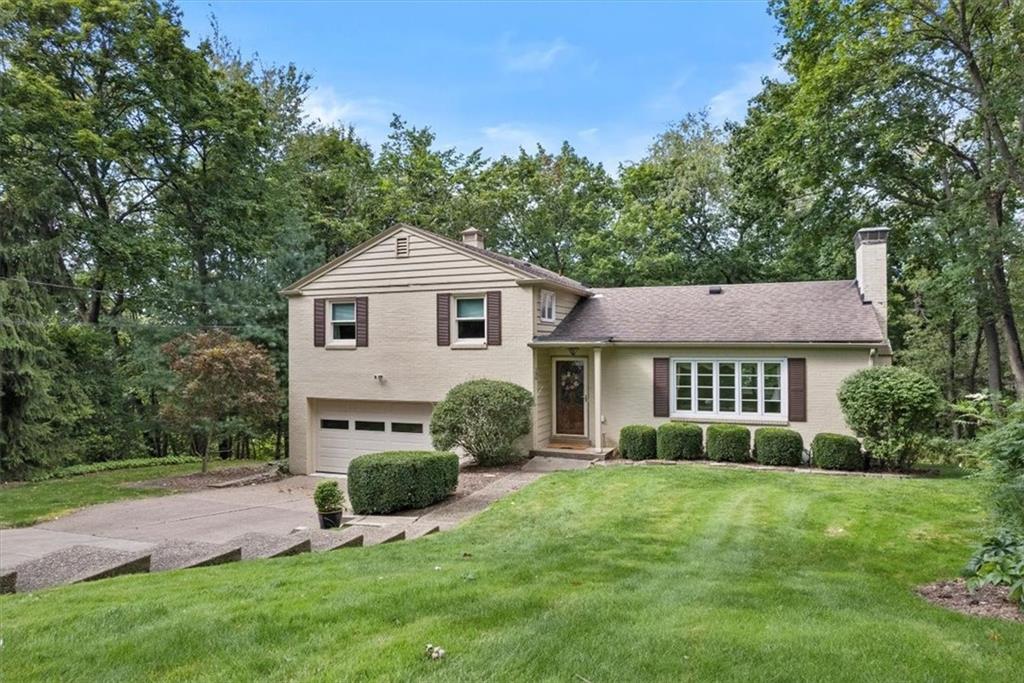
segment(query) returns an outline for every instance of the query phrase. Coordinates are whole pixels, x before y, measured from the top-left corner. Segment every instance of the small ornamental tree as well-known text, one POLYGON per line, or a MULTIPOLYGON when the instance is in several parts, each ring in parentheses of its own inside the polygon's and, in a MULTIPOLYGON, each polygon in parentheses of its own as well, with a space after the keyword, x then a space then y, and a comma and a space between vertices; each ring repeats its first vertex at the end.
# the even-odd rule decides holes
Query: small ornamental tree
POLYGON ((186 335, 164 345, 162 351, 167 356, 175 381, 171 394, 162 406, 161 413, 164 418, 192 436, 195 449, 202 460, 202 471, 207 472, 209 444, 219 438, 248 434, 272 423, 279 411, 278 394, 275 370, 265 350, 258 346, 220 331, 186 335))
POLYGON ((430 428, 435 448, 444 452, 458 446, 484 466, 506 464, 523 457, 515 442, 530 432, 533 395, 521 386, 503 381, 480 379, 466 382, 454 387, 434 409, 430 428))
POLYGON ((847 423, 856 434, 861 437, 868 453, 895 468, 906 470, 914 463, 917 453, 916 444, 924 433, 931 429, 937 416, 941 401, 940 391, 931 380, 918 372, 903 367, 876 367, 861 370, 847 378, 841 385, 838 396, 847 423))

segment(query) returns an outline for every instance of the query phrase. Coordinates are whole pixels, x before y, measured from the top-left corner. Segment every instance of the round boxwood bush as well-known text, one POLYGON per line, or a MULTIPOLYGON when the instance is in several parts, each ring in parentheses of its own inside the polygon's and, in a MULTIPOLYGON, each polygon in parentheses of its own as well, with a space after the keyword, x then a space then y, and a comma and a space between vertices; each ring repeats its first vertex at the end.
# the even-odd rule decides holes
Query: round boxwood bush
POLYGON ((659 426, 657 430, 657 445, 656 452, 659 459, 675 460, 686 459, 699 459, 703 453, 703 432, 700 425, 674 422, 668 422, 659 426))
POLYGON ((647 425, 627 425, 620 430, 618 449, 622 457, 632 460, 643 460, 656 458, 657 448, 657 431, 654 427, 647 425))
POLYGON ((861 450, 861 445, 855 437, 830 433, 818 433, 813 440, 811 447, 813 465, 820 468, 842 470, 855 471, 864 469, 865 460, 861 450))
POLYGON ((777 466, 799 466, 803 459, 803 440, 801 435, 794 430, 777 427, 763 427, 754 431, 754 451, 755 459, 761 464, 777 466))
POLYGON ((523 455, 516 444, 518 440, 530 432, 533 397, 530 391, 516 384, 494 380, 481 379, 466 382, 453 387, 433 411, 430 429, 435 449, 446 450, 459 446, 482 465, 489 466, 506 464, 521 459, 523 455))
POLYGON ((715 461, 734 462, 746 462, 750 460, 750 430, 744 426, 731 424, 712 424, 707 427, 707 452, 708 458, 715 461))
POLYGON ((422 451, 396 451, 367 454, 357 457, 350 463, 348 471, 348 488, 349 500, 356 514, 385 514, 406 509, 426 507, 453 494, 458 483, 459 463, 458 456, 450 452, 422 451))
POLYGON ((318 511, 322 513, 328 513, 340 511, 343 507, 343 497, 338 484, 337 480, 327 480, 319 482, 314 492, 314 503, 318 511))
POLYGON ((837 394, 847 423, 857 436, 863 437, 865 449, 873 456, 885 462, 888 466, 905 470, 911 466, 916 458, 921 434, 933 428, 942 399, 938 388, 931 379, 915 371, 901 367, 875 367, 858 371, 844 380, 837 394))

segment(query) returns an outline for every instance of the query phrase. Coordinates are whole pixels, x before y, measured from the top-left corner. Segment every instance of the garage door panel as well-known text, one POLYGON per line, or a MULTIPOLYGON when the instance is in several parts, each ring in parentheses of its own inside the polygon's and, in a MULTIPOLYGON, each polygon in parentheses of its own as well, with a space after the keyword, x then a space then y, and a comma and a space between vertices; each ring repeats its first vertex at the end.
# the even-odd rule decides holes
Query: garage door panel
POLYGON ((348 465, 354 458, 366 453, 393 450, 428 450, 432 448, 429 432, 429 423, 433 405, 426 403, 388 403, 325 401, 319 406, 318 415, 317 470, 332 473, 347 473, 348 465), (383 423, 385 430, 369 429, 356 429, 356 422, 367 423, 383 423), (392 425, 396 422, 406 424, 406 430, 394 431, 392 425), (408 425, 422 425, 422 432, 410 431, 408 425))

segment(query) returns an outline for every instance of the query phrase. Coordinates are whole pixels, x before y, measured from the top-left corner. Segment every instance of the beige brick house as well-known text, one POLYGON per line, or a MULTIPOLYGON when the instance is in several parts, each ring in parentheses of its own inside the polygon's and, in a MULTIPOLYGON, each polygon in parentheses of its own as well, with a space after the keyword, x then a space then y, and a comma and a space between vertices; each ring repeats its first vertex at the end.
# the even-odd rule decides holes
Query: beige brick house
POLYGON ((620 427, 634 423, 659 424, 667 420, 788 426, 801 432, 807 442, 819 431, 848 432, 835 395, 842 379, 860 368, 889 363, 891 355, 886 333, 886 229, 861 230, 855 237, 856 280, 741 285, 592 288, 536 266, 485 249, 481 232, 470 228, 460 243, 412 226, 398 224, 289 286, 289 360, 290 466, 293 473, 344 472, 357 454, 382 450, 430 448, 429 424, 432 407, 456 384, 474 378, 504 379, 529 389, 536 399, 529 443, 537 451, 563 448, 604 450, 615 446, 620 427))

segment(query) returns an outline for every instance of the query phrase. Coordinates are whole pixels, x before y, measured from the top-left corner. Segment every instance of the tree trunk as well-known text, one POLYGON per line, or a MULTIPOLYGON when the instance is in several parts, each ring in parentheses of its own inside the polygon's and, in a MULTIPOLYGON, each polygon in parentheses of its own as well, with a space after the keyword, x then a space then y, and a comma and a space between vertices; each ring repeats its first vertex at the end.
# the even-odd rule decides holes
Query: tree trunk
MULTIPOLYGON (((949 358, 946 381, 946 399, 951 403, 955 402, 957 397, 956 374, 957 338, 957 319, 955 315, 950 318, 947 334, 947 349, 949 358)), ((958 423, 954 420, 952 424, 953 439, 959 438, 959 434, 958 423)))
POLYGON ((967 376, 967 392, 973 394, 977 392, 977 373, 980 363, 980 356, 982 344, 984 337, 984 328, 979 324, 975 337, 969 370, 967 376))
POLYGON ((1002 328, 1011 372, 1013 376, 1015 393, 1018 400, 1024 400, 1024 356, 1010 296, 1005 266, 1005 260, 1001 243, 1003 238, 1004 224, 1003 199, 1002 193, 996 193, 989 197, 989 221, 992 237, 989 249, 990 279, 995 314, 1002 328))

